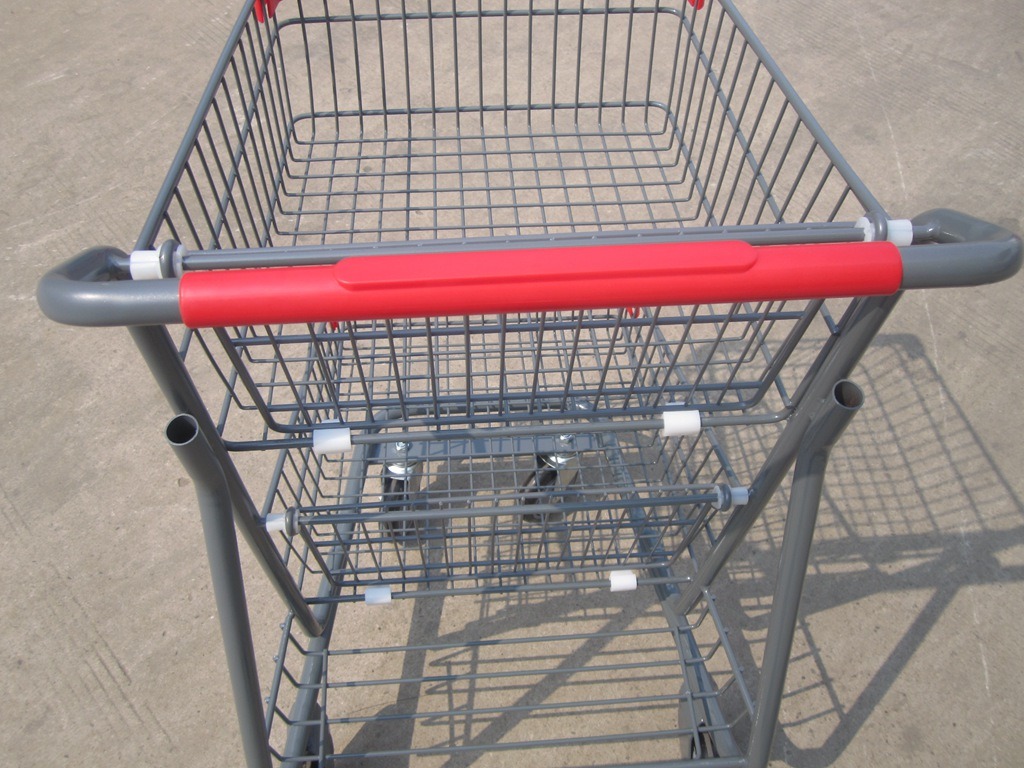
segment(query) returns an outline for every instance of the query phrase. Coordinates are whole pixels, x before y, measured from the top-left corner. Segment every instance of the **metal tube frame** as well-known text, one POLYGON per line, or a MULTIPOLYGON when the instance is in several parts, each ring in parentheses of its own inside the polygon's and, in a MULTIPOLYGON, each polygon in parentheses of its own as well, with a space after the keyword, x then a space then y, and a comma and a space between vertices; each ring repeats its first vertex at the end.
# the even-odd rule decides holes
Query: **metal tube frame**
POLYGON ((228 454, 223 442, 166 329, 158 326, 136 326, 128 330, 175 413, 186 413, 196 420, 200 432, 209 445, 211 454, 223 472, 236 524, 280 596, 309 636, 318 636, 323 629, 313 615, 294 580, 282 561, 244 484, 228 454))
MULTIPOLYGON (((693 607, 749 531, 795 461, 800 466, 809 461, 817 475, 801 470, 799 491, 794 481, 793 503, 783 545, 784 561, 793 561, 778 583, 768 647, 772 654, 770 676, 762 681, 748 755, 748 764, 763 765, 771 747, 813 527, 820 495, 824 463, 817 455, 831 448, 849 417, 833 433, 828 430, 836 417, 823 405, 856 364, 897 302, 898 295, 855 302, 839 336, 823 350, 816 375, 797 392, 798 407, 751 488, 750 503, 736 509, 694 580, 680 594, 674 584, 656 585, 668 615, 681 616, 693 607)), ((227 507, 303 629, 313 638, 301 678, 304 687, 292 710, 292 722, 308 720, 318 698, 314 683, 321 677, 322 653, 327 649, 336 605, 329 600, 333 587, 325 577, 315 609, 309 606, 281 562, 209 416, 202 405, 165 328, 139 327, 129 329, 172 405, 196 406, 195 415, 185 417, 195 424, 196 440, 209 467, 204 471, 219 476, 220 489, 210 490, 211 482, 196 479, 201 508, 217 508, 221 527, 227 507)), ((253 768, 269 765, 266 729, 255 673, 256 662, 246 615, 244 626, 232 609, 220 609, 225 644, 231 673, 248 765, 253 768)), ((217 573, 232 556, 221 551, 227 544, 215 544, 208 547, 216 591, 234 596, 217 601, 245 606, 242 578, 217 573)), ((301 755, 307 744, 309 725, 290 727, 285 749, 288 756, 301 755)), ((195 460, 179 452, 179 457, 196 480, 195 460)), ((722 721, 722 714, 708 711, 709 720, 722 721)), ((369 446, 356 446, 359 456, 369 446)))
POLYGON ((688 612, 700 598, 704 590, 708 588, 757 520, 795 462, 821 403, 827 401, 836 383, 847 378, 895 306, 901 294, 888 297, 872 298, 857 302, 852 306, 842 325, 843 330, 826 345, 814 367, 819 372, 809 381, 805 381, 794 397, 798 405, 751 486, 748 504, 737 507, 725 524, 716 543, 702 561, 694 579, 675 601, 673 607, 681 614, 688 612))
POLYGON ((231 510, 232 505, 228 484, 209 442, 201 432, 198 421, 190 415, 182 414, 171 420, 166 429, 166 438, 194 483, 197 497, 228 671, 234 695, 243 749, 248 768, 271 768, 270 756, 267 750, 267 733, 264 721, 261 694, 245 595, 245 590, 231 510))
POLYGON ((772 743, 775 734, 799 607, 827 465, 831 449, 863 402, 863 392, 850 381, 840 381, 834 386, 829 398, 823 402, 813 415, 797 457, 779 562, 779 567, 769 623, 757 701, 748 747, 748 766, 763 766, 767 764, 772 743))

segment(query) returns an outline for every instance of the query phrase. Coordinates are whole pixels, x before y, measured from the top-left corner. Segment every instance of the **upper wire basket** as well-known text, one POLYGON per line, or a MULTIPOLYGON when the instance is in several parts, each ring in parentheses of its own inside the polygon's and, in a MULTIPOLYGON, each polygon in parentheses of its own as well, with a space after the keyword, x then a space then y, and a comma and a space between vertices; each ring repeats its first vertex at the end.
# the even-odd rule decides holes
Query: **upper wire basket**
MULTIPOLYGON (((154 208, 152 242, 170 237, 190 250, 189 269, 219 267, 218 251, 265 265, 270 252, 301 249, 305 260, 337 255, 645 242, 736 233, 783 242, 826 242, 851 238, 852 222, 877 206, 813 121, 727 1, 696 8, 687 2, 517 0, 500 5, 391 0, 371 6, 353 3, 286 3, 265 24, 246 23, 181 160, 180 175, 154 208)), ((228 391, 221 427, 231 413, 256 413, 273 432, 302 432, 331 419, 366 427, 387 411, 428 426, 577 416, 581 405, 601 415, 649 415, 667 402, 714 411, 747 411, 771 394, 768 411, 784 413, 815 350, 837 327, 821 301, 769 301, 672 308, 625 307, 612 311, 244 327, 203 333, 198 338, 228 391), (792 357, 810 328, 809 352, 792 357)), ((244 442, 268 433, 241 426, 224 433, 244 442)))

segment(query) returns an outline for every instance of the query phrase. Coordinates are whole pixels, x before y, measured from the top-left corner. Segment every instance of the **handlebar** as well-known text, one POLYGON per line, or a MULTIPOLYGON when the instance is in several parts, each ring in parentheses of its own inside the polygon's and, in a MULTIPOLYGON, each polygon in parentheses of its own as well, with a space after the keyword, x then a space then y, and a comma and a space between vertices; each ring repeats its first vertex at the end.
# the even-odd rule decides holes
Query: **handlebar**
POLYGON ((997 282, 1010 278, 1020 269, 1022 260, 1022 243, 1020 238, 1002 227, 950 209, 933 209, 913 219, 915 242, 920 244, 903 250, 903 289, 914 289, 975 286, 997 282))
POLYGON ((1021 239, 1003 228, 954 211, 937 208, 912 220, 915 244, 900 248, 888 242, 827 243, 811 245, 755 245, 739 240, 654 242, 632 245, 579 245, 521 250, 412 253, 344 258, 331 265, 186 271, 181 278, 127 280, 129 257, 115 248, 92 248, 46 274, 39 283, 38 301, 45 315, 61 323, 90 326, 152 325, 182 323, 195 327, 606 308, 641 306, 884 295, 907 289, 973 286, 1005 280, 1020 270, 1022 255, 1021 239))
POLYGON ((44 314, 51 319, 64 324, 84 326, 118 326, 171 324, 181 322, 178 298, 178 280, 124 280, 126 273, 122 265, 127 263, 129 257, 120 250, 110 247, 96 247, 88 250, 48 272, 40 281, 37 292, 37 300, 44 314))

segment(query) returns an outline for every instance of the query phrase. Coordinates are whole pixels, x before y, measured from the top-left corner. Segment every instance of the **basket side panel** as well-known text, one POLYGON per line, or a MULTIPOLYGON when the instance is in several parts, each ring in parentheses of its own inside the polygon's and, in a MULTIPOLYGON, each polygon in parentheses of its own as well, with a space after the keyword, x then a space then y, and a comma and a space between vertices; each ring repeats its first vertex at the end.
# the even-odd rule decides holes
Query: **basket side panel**
POLYGON ((770 72, 761 53, 718 3, 698 13, 688 5, 539 1, 498 8, 443 8, 421 0, 381 3, 379 10, 338 3, 308 8, 299 3, 267 25, 246 26, 181 172, 160 233, 193 247, 226 248, 299 244, 404 241, 732 225, 853 220, 864 213, 849 184, 770 72))

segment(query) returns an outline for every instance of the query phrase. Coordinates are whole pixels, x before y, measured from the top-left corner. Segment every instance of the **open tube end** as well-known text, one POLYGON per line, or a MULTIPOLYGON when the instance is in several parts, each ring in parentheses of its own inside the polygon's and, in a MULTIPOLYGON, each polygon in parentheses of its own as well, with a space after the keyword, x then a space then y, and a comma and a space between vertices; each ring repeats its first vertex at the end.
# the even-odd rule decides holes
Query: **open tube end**
POLYGON ((856 411, 863 405, 864 399, 863 390, 857 385, 849 380, 841 380, 833 387, 833 397, 837 405, 842 408, 849 410, 856 411))
POLYGON ((194 440, 199 432, 198 422, 194 417, 188 414, 180 414, 170 420, 165 429, 165 435, 168 442, 174 447, 179 447, 186 446, 194 440))

